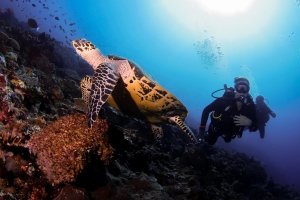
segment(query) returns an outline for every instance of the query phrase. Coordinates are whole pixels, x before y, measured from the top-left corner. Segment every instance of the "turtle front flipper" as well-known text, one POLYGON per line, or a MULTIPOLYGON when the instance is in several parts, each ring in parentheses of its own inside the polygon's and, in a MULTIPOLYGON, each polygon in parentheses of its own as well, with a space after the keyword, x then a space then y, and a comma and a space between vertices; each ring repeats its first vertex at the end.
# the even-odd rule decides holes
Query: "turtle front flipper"
POLYGON ((107 100, 109 96, 112 92, 117 83, 118 79, 120 78, 120 74, 116 73, 112 65, 113 64, 105 63, 101 63, 95 71, 95 73, 92 79, 92 84, 90 90, 90 94, 88 106, 89 106, 88 119, 88 126, 92 128, 92 125, 96 120, 99 112, 102 106, 107 100))
POLYGON ((186 135, 187 133, 187 135, 193 143, 198 143, 197 139, 194 134, 190 129, 179 116, 174 116, 172 117, 168 117, 169 121, 175 123, 186 135))
POLYGON ((82 94, 82 99, 86 104, 87 106, 89 102, 90 92, 92 85, 93 81, 92 77, 88 76, 86 76, 81 80, 80 85, 80 86, 82 94))

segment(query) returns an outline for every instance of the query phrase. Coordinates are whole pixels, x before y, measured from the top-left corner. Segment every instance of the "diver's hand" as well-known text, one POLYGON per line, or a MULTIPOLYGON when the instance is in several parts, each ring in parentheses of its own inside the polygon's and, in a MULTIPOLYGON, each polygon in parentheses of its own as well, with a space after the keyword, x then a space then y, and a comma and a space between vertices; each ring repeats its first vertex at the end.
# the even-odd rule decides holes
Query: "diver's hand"
POLYGON ((236 126, 251 126, 252 122, 252 120, 243 115, 236 115, 233 117, 234 123, 236 126))

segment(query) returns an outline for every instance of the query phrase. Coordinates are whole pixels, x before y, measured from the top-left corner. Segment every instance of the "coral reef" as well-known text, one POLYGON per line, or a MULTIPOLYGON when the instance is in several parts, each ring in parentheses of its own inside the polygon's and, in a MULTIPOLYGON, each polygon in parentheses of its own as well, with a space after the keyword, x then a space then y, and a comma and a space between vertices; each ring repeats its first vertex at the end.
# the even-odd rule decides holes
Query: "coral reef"
POLYGON ((7 122, 7 121, 9 117, 9 106, 6 101, 6 92, 7 80, 5 75, 1 74, 0 75, 0 122, 3 123, 7 122))
POLYGON ((59 195, 53 200, 65 200, 69 199, 80 200, 88 200, 89 198, 86 194, 84 190, 79 188, 76 188, 70 185, 66 185, 60 192, 59 195))
POLYGON ((56 121, 48 125, 43 129, 32 136, 28 142, 27 146, 31 152, 37 156, 37 163, 42 171, 50 182, 55 184, 73 182, 79 173, 83 170, 88 153, 94 151, 98 152, 102 160, 106 161, 110 158, 112 151, 106 140, 106 136, 105 134, 108 128, 107 124, 104 120, 100 120, 97 124, 90 129, 86 127, 86 119, 85 115, 79 114, 73 114, 75 115, 65 116, 60 118, 56 121))
POLYGON ((115 200, 138 199, 202 199, 206 200, 223 199, 237 199, 241 200, 262 199, 300 199, 299 194, 286 187, 273 182, 258 161, 243 154, 237 153, 230 153, 223 150, 203 144, 186 146, 187 140, 177 128, 169 125, 164 126, 165 133, 160 143, 151 143, 146 133, 147 127, 143 122, 118 114, 106 107, 100 112, 101 117, 92 129, 88 129, 83 109, 78 108, 80 95, 79 82, 82 76, 91 72, 87 64, 77 58, 73 51, 44 33, 33 32, 23 28, 13 16, 13 11, 9 9, 0 12, 0 199, 40 200, 47 199, 111 199, 115 200))

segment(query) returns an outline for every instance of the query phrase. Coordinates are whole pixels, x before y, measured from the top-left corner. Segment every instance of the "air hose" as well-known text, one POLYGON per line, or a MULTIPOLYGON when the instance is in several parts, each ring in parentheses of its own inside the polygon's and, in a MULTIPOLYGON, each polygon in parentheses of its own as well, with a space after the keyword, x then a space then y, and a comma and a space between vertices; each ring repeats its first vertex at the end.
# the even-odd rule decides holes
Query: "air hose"
POLYGON ((211 96, 214 98, 219 98, 221 97, 215 96, 216 93, 223 90, 226 91, 227 89, 227 84, 224 84, 224 87, 220 89, 216 90, 215 91, 211 93, 211 96))

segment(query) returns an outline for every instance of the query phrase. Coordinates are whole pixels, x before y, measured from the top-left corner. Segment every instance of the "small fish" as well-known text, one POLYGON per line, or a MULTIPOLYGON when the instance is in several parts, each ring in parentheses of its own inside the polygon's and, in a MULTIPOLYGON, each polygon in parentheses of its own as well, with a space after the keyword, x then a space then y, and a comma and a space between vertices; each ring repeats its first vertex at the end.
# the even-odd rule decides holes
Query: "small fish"
POLYGON ((76 24, 77 23, 73 22, 68 25, 71 26, 72 26, 76 24))
POLYGON ((59 16, 58 18, 56 15, 55 20, 59 20, 59 16))
POLYGON ((36 7, 36 5, 34 4, 31 5, 34 7, 36 7))
POLYGON ((64 32, 65 34, 65 31, 61 25, 59 25, 60 30, 64 32))
POLYGON ((31 18, 29 18, 27 22, 28 26, 31 28, 38 28, 38 25, 35 19, 31 18))

